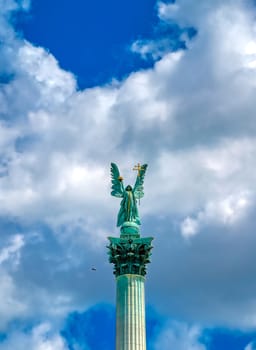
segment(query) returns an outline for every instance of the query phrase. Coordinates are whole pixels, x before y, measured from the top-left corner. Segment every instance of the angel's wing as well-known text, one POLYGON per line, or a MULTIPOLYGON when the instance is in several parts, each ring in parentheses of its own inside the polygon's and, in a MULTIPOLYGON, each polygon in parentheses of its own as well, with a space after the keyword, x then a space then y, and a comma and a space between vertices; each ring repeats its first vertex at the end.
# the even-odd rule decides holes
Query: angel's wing
POLYGON ((144 190, 143 186, 145 174, 147 168, 147 164, 145 164, 141 166, 138 173, 134 188, 134 195, 136 199, 139 199, 142 198, 144 195, 143 189, 144 190))
POLYGON ((120 175, 119 170, 116 164, 115 163, 111 163, 111 177, 112 185, 111 190, 111 195, 117 197, 122 198, 123 196, 124 189, 123 187, 122 178, 120 175))

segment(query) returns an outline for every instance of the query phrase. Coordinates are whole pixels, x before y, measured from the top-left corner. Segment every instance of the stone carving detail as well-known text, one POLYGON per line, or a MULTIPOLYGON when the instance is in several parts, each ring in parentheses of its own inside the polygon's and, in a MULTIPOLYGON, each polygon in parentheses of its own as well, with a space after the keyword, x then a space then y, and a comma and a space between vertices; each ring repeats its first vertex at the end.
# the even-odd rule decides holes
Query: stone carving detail
POLYGON ((146 274, 146 264, 150 262, 151 251, 152 247, 151 243, 153 239, 152 237, 144 238, 132 238, 128 239, 120 238, 109 237, 110 242, 108 254, 109 254, 109 262, 114 264, 114 273, 116 277, 125 274, 135 274, 145 276, 146 274))

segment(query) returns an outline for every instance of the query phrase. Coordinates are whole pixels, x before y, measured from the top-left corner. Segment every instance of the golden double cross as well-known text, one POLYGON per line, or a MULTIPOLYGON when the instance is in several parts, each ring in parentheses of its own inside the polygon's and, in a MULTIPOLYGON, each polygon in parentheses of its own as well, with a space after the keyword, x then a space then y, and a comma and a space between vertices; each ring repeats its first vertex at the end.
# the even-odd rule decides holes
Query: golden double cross
POLYGON ((140 176, 140 172, 142 169, 142 167, 139 162, 138 164, 134 166, 133 170, 136 171, 138 171, 138 176, 140 176))

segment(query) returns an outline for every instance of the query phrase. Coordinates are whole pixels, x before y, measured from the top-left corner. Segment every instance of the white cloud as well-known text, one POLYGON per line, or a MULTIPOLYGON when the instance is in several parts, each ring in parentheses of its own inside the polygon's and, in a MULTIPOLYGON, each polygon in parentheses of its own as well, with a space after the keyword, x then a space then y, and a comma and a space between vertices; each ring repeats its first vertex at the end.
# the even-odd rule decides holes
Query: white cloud
POLYGON ((172 349, 179 350, 206 350, 206 347, 200 342, 201 332, 200 328, 196 326, 188 326, 188 325, 176 322, 171 322, 169 326, 160 333, 155 345, 154 349, 159 350, 157 349, 166 350, 172 349))
MULTIPOLYGON (((157 60, 169 54, 173 47, 175 40, 176 39, 172 39, 164 37, 157 40, 138 40, 134 42, 131 46, 131 51, 140 55, 143 59, 147 60, 147 59, 152 57, 154 59, 152 60, 157 60)), ((184 36, 184 39, 186 39, 186 36, 184 36)))
POLYGON ((255 347, 254 343, 249 343, 245 348, 244 350, 254 350, 255 348, 255 347))
MULTIPOLYGON (((216 184, 223 186, 224 182, 218 178, 223 175, 228 183, 233 173, 234 164, 230 164, 229 158, 234 159, 233 152, 245 152, 249 148, 250 156, 254 151, 254 140, 245 141, 233 135, 219 146, 219 140, 209 148, 201 136, 209 134, 209 138, 217 139, 218 133, 213 130, 229 126, 229 134, 242 122, 238 115, 234 115, 234 126, 230 125, 230 120, 226 120, 228 114, 234 112, 233 101, 223 101, 223 90, 216 96, 218 84, 222 84, 217 76, 216 87, 212 96, 203 94, 200 98, 201 90, 190 91, 190 96, 181 91, 176 75, 192 60, 192 65, 199 64, 193 61, 192 52, 200 53, 201 47, 195 47, 186 54, 169 54, 157 63, 153 70, 134 73, 118 86, 91 89, 76 93, 74 78, 59 68, 55 59, 41 48, 36 48, 24 41, 18 52, 19 67, 22 77, 14 80, 9 86, 10 94, 15 95, 15 103, 20 104, 24 99, 24 93, 19 97, 21 90, 26 91, 27 99, 36 92, 35 101, 27 112, 27 103, 24 103, 25 109, 21 114, 27 117, 26 123, 18 127, 18 135, 10 140, 9 145, 17 140, 25 150, 17 153, 10 148, 9 176, 2 179, 4 190, 0 196, 7 199, 2 206, 2 211, 12 215, 26 216, 31 211, 30 219, 39 218, 51 219, 52 215, 57 219, 60 214, 55 211, 68 212, 72 201, 73 215, 81 216, 81 208, 87 212, 86 203, 95 201, 105 203, 101 194, 105 191, 107 184, 106 174, 109 161, 126 157, 135 159, 140 152, 154 166, 157 158, 167 160, 161 165, 160 178, 164 173, 163 166, 169 173, 172 169, 170 162, 175 159, 175 168, 184 170, 184 175, 173 172, 173 185, 168 181, 169 191, 165 196, 181 198, 183 202, 177 209, 183 205, 185 196, 190 196, 184 210, 197 210, 197 205, 205 207, 216 201, 221 203, 229 196, 237 196, 232 192, 220 196, 216 184), (204 194, 200 184, 195 185, 195 179, 189 172, 204 179, 212 191, 204 194), (222 110, 222 107, 210 106, 211 112, 206 110, 206 104, 214 103, 220 98, 227 111, 222 110), (189 140, 192 147, 181 152, 171 151, 172 147, 184 147, 189 140), (193 124, 186 118, 191 112, 193 116, 193 124), (208 123, 203 118, 202 110, 206 111, 208 123), (74 179, 80 171, 79 185, 74 179), (204 157, 205 164, 195 157, 204 157), (172 83, 175 88, 168 89, 168 85, 172 83), (194 145, 201 144, 201 151, 194 145), (222 162, 213 158, 223 157, 222 162), (225 175, 224 171, 229 172, 229 177, 225 175), (115 125, 119 125, 116 133, 115 125), (26 88, 20 88, 24 83, 26 88), (105 157, 106 163, 101 162, 105 157), (94 187, 99 189, 91 191, 94 187), (91 180, 87 177, 91 174, 91 180)), ((225 7, 219 19, 220 23, 218 31, 228 25, 224 19, 227 11, 225 7)), ((241 37, 250 36, 249 29, 241 31, 241 37)), ((244 164, 250 168, 251 160, 247 154, 244 164)), ((243 29, 245 13, 238 23, 243 29)), ((162 201, 157 204, 162 205, 158 210, 164 210, 166 202, 162 201)), ((188 76, 184 83, 189 86, 192 77, 188 76)), ((208 57, 202 57, 202 67, 206 64, 208 57)), ((226 134, 220 130, 220 138, 226 134)), ((236 166, 241 169, 242 161, 236 166)), ((244 179, 240 178, 239 187, 244 179)), ((237 31, 232 34, 237 38, 237 31)), ((184 74, 179 75, 184 80, 184 74)), ((218 11, 213 14, 218 16, 218 11)), ((227 48, 233 52, 233 48, 227 48)))
MULTIPOLYGON (((69 73, 59 68, 58 63, 52 55, 40 47, 36 47, 26 41, 25 41, 18 51, 18 61, 20 73, 25 74, 30 81, 40 92, 41 100, 36 101, 36 105, 40 105, 40 101, 44 106, 44 101, 51 98, 51 108, 53 108, 55 104, 61 104, 75 91, 76 83, 73 76, 69 73)), ((47 102, 46 108, 50 105, 47 102)))
POLYGON ((181 232, 184 237, 189 237, 195 235, 198 231, 198 224, 197 220, 193 219, 194 218, 187 217, 181 224, 181 232))
POLYGON ((181 231, 184 236, 188 236, 196 234, 199 231, 200 225, 204 225, 210 222, 215 223, 219 222, 225 225, 233 225, 243 217, 247 212, 250 201, 249 197, 247 193, 239 193, 235 195, 231 195, 226 198, 222 199, 218 202, 211 202, 206 205, 204 211, 200 211, 195 219, 188 217, 181 223, 181 231))
POLYGON ((254 350, 255 348, 255 343, 253 342, 251 343, 250 343, 246 346, 244 350, 254 350))
POLYGON ((60 335, 53 332, 49 323, 43 323, 38 326, 32 329, 32 331, 28 333, 19 333, 17 332, 10 335, 1 345, 1 349, 6 350, 16 349, 19 350, 25 350, 29 349, 34 350, 66 350, 68 349, 64 341, 60 335))
POLYGON ((16 234, 11 240, 8 246, 4 247, 1 251, 0 249, 0 265, 5 261, 10 259, 14 261, 16 265, 19 264, 20 255, 20 251, 24 244, 24 239, 23 235, 19 234, 16 234))
MULTIPOLYGON (((141 208, 143 226, 150 232, 155 229, 163 233, 157 237, 149 281, 154 304, 164 304, 163 309, 178 316, 215 323, 255 326, 255 254, 251 247, 255 246, 254 232, 255 188, 256 174, 254 170, 256 153, 255 126, 255 38, 254 8, 242 1, 201 1, 179 0, 175 5, 159 4, 159 17, 166 22, 172 18, 183 25, 196 25, 198 34, 188 51, 175 53, 161 52, 161 58, 152 69, 135 72, 121 82, 77 92, 75 79, 71 73, 63 71, 50 53, 17 37, 5 17, 1 16, 0 31, 1 39, 5 44, 0 48, 2 66, 9 78, 0 91, 0 111, 4 120, 0 125, 1 160, 0 165, 0 212, 2 217, 12 218, 27 225, 39 223, 50 225, 53 234, 39 236, 38 240, 22 239, 7 243, 0 254, 5 269, 2 279, 2 299, 8 295, 11 301, 8 310, 2 305, 3 324, 22 315, 49 315, 59 317, 72 309, 102 298, 101 283, 105 279, 107 298, 113 293, 110 269, 103 253, 105 237, 113 233, 119 202, 109 196, 109 163, 116 160, 128 183, 132 166, 138 161, 150 163, 141 208), (16 271, 5 265, 20 252, 19 265, 16 271), (90 266, 99 260, 101 275, 89 276, 90 266), (191 238, 188 242, 169 232, 176 227, 187 237, 191 238), (165 271, 166 281, 159 280, 159 271, 165 271), (47 309, 50 300, 57 313, 47 309), (91 285, 84 285, 84 280, 89 280, 91 285)), ((181 330, 192 339, 197 339, 191 329, 181 330)), ((167 331, 171 340, 176 341, 174 333, 167 331)), ((146 52, 155 52, 155 46, 150 46, 146 52)), ((23 236, 28 238, 32 229, 23 236)), ((18 3, 10 2, 14 9, 18 3)))
POLYGON ((0 293, 0 329, 4 331, 9 322, 16 318, 23 317, 26 313, 27 306, 24 302, 20 300, 19 290, 15 284, 15 282, 11 276, 7 274, 4 270, 0 269, 0 282, 1 286, 0 293))

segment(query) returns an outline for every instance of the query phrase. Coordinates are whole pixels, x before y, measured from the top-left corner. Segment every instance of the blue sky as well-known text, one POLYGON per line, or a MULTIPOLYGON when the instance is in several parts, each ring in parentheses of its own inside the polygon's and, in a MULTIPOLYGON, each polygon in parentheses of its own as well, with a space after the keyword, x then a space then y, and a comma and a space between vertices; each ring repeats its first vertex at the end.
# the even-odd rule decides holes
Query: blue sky
POLYGON ((118 164, 126 184, 134 181, 133 165, 139 162, 149 164, 145 185, 145 196, 141 201, 142 235, 155 236, 153 254, 146 284, 148 350, 256 350, 256 296, 255 225, 256 196, 255 187, 256 131, 255 114, 256 48, 255 3, 249 0, 161 1, 146 0, 123 2, 112 0, 107 2, 31 0, 0 0, 0 270, 0 348, 4 350, 14 349, 85 350, 114 348, 115 300, 115 283, 110 265, 107 260, 107 236, 119 235, 115 224, 120 202, 110 195, 109 165, 113 161, 118 164), (96 334, 99 328, 103 331, 101 337, 96 334))
MULTIPOLYGON (((121 78, 137 68, 138 60, 130 51, 129 46, 139 37, 146 37, 152 34, 157 17, 155 9, 156 1, 141 1, 138 5, 135 0, 125 4, 113 0, 107 2, 77 1, 73 7, 68 0, 51 2, 39 1, 32 2, 30 16, 22 14, 18 18, 19 28, 30 41, 47 48, 57 57, 61 67, 70 71, 76 75, 82 88, 105 83, 114 77, 121 78)), ((139 64, 143 65, 147 64, 141 60, 139 64)))
POLYGON ((182 31, 193 28, 180 28, 176 22, 169 26, 158 26, 157 5, 156 0, 143 0, 139 2, 133 0, 126 4, 113 0, 106 2, 77 1, 76 6, 71 6, 68 0, 52 2, 40 1, 32 2, 30 14, 20 12, 16 18, 16 27, 27 39, 35 44, 47 48, 58 60, 61 67, 72 72, 76 77, 80 88, 88 87, 109 82, 114 78, 121 79, 139 68, 153 67, 153 60, 144 60, 138 55, 134 55, 130 48, 133 42, 139 39, 146 39, 154 37, 167 36, 173 39, 176 49, 184 46, 185 42, 179 38, 182 31))

